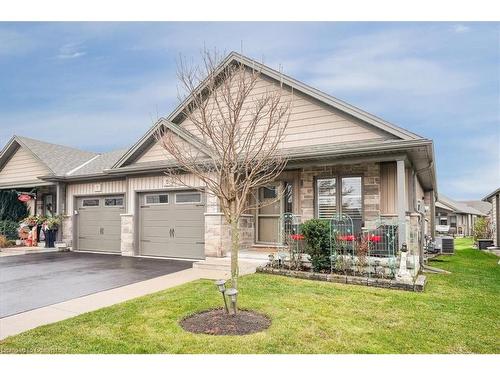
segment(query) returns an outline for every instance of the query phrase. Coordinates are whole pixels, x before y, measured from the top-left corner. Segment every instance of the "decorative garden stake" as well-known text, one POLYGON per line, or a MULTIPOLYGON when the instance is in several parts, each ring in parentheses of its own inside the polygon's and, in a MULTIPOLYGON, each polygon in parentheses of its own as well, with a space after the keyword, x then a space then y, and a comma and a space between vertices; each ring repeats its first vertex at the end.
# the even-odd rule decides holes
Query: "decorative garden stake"
POLYGON ((406 243, 403 243, 401 249, 401 255, 399 271, 397 275, 397 279, 398 281, 407 282, 411 282, 414 280, 413 279, 406 265, 407 261, 407 253, 408 251, 406 243))
POLYGON ((238 291, 236 290, 237 289, 231 288, 227 290, 226 293, 231 299, 231 303, 234 315, 238 314, 237 313, 237 297, 238 291))
POLYGON ((219 292, 221 292, 224 302, 225 309, 226 313, 230 313, 229 312, 226 299, 225 296, 226 287, 225 286, 226 280, 222 279, 218 280, 216 280, 215 283, 217 285, 219 292))

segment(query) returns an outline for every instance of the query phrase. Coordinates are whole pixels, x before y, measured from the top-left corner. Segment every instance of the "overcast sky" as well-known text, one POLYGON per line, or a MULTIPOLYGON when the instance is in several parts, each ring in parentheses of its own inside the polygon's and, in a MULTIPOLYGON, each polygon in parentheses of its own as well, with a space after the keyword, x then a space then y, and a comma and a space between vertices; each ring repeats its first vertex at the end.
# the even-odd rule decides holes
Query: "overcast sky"
POLYGON ((130 146, 149 128, 158 116, 168 115, 177 105, 176 61, 180 55, 197 60, 202 46, 228 51, 235 50, 275 68, 281 64, 285 73, 304 82, 435 142, 439 191, 455 199, 479 199, 500 185, 500 23, 176 23, 0 23, 0 147, 14 134, 22 135, 94 151, 107 151, 130 146))

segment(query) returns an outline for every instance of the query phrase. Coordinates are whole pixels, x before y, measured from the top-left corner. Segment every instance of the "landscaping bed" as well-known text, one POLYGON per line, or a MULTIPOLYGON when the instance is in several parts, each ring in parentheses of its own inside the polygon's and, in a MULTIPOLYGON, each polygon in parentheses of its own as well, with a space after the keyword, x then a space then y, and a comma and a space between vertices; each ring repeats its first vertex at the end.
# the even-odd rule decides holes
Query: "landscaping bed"
POLYGON ((214 335, 245 335, 262 331, 266 329, 271 325, 271 321, 267 316, 253 311, 241 310, 236 314, 227 314, 223 308, 218 309, 213 309, 191 315, 181 321, 180 324, 185 330, 190 332, 214 335))
POLYGON ((418 275, 414 282, 405 282, 394 279, 378 278, 372 278, 360 276, 345 275, 330 273, 318 273, 280 268, 265 266, 263 267, 258 267, 256 272, 267 274, 271 274, 298 278, 301 279, 315 280, 338 283, 370 286, 383 288, 404 290, 409 291, 423 292, 426 284, 426 275, 418 275))

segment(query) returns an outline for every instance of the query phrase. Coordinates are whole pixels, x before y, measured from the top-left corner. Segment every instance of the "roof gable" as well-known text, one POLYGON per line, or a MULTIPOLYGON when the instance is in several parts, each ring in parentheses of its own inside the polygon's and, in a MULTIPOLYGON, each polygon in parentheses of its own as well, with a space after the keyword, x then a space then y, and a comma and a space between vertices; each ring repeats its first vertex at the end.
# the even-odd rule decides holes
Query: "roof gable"
MULTIPOLYGON (((388 122, 360 109, 334 97, 290 77, 285 75, 258 62, 235 52, 231 52, 221 63, 217 69, 217 72, 221 72, 227 66, 232 63, 239 63, 244 65, 251 69, 258 70, 263 75, 287 87, 305 95, 335 109, 344 113, 397 138, 403 140, 415 140, 424 139, 423 137, 388 122)), ((167 119, 172 122, 177 124, 181 122, 183 118, 183 110, 191 103, 188 97, 174 111, 167 119)), ((203 90, 205 83, 202 81, 196 91, 200 92, 203 90)))
MULTIPOLYGON (((156 134, 163 129, 168 129, 181 139, 191 145, 198 150, 205 154, 209 154, 210 152, 209 148, 201 141, 191 134, 178 126, 162 118, 160 118, 148 131, 143 137, 118 159, 111 169, 115 169, 123 167, 138 161, 143 157, 148 150, 159 147, 157 143, 156 134)), ((154 162, 153 158, 143 158, 143 164, 154 162)))
POLYGON ((42 182, 38 177, 52 173, 51 172, 48 167, 37 158, 29 149, 14 142, 8 148, 4 150, 0 156, 0 185, 4 186, 8 186, 12 184, 29 184, 42 182))

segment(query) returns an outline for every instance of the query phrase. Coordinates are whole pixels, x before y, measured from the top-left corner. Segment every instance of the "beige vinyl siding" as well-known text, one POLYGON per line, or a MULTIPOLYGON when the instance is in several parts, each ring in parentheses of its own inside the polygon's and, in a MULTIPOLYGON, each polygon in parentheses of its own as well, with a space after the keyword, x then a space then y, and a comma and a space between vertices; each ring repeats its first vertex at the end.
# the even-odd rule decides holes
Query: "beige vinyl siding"
POLYGON ((82 196, 118 194, 125 194, 127 186, 125 178, 121 180, 99 181, 87 182, 83 183, 69 184, 66 191, 66 200, 67 214, 70 215, 73 213, 74 208, 74 198, 77 196, 82 196))
POLYGON ((380 208, 381 214, 397 214, 397 202, 396 204, 397 191, 396 162, 388 162, 386 163, 381 163, 380 168, 380 208))
POLYGON ((7 184, 19 182, 41 182, 37 177, 52 174, 48 168, 41 162, 37 159, 27 150, 22 147, 19 147, 12 157, 11 157, 0 171, 0 184, 7 184))
MULTIPOLYGON (((133 164, 139 164, 148 162, 159 161, 174 160, 171 154, 162 146, 161 142, 156 141, 151 147, 142 153, 133 164)), ((198 151, 191 145, 186 142, 182 139, 175 135, 173 138, 179 144, 180 149, 183 153, 190 154, 198 154, 198 151)))
POLYGON ((204 184, 195 176, 191 174, 186 174, 181 176, 183 184, 173 182, 164 174, 157 175, 140 177, 132 177, 128 179, 128 184, 127 207, 128 213, 133 213, 136 206, 137 192, 158 191, 178 188, 185 189, 200 187, 204 184))
POLYGON ((159 142, 156 142, 145 152, 137 159, 135 163, 139 163, 155 161, 162 160, 168 160, 172 159, 172 156, 163 148, 159 142))
MULTIPOLYGON (((352 142, 356 141, 384 139, 392 137, 369 125, 364 124, 337 110, 295 91, 293 92, 293 105, 289 122, 282 147, 286 148, 335 143, 352 142)), ((278 83, 264 77, 259 77, 260 80, 254 89, 253 93, 248 99, 248 106, 252 106, 252 101, 262 96, 267 91, 271 91, 279 88, 278 83)), ((189 131, 198 136, 200 136, 196 128, 189 119, 185 119, 181 124, 189 131)), ((287 91, 286 99, 292 97, 291 91, 287 91)), ((249 116, 242 120, 251 118, 249 116)))

